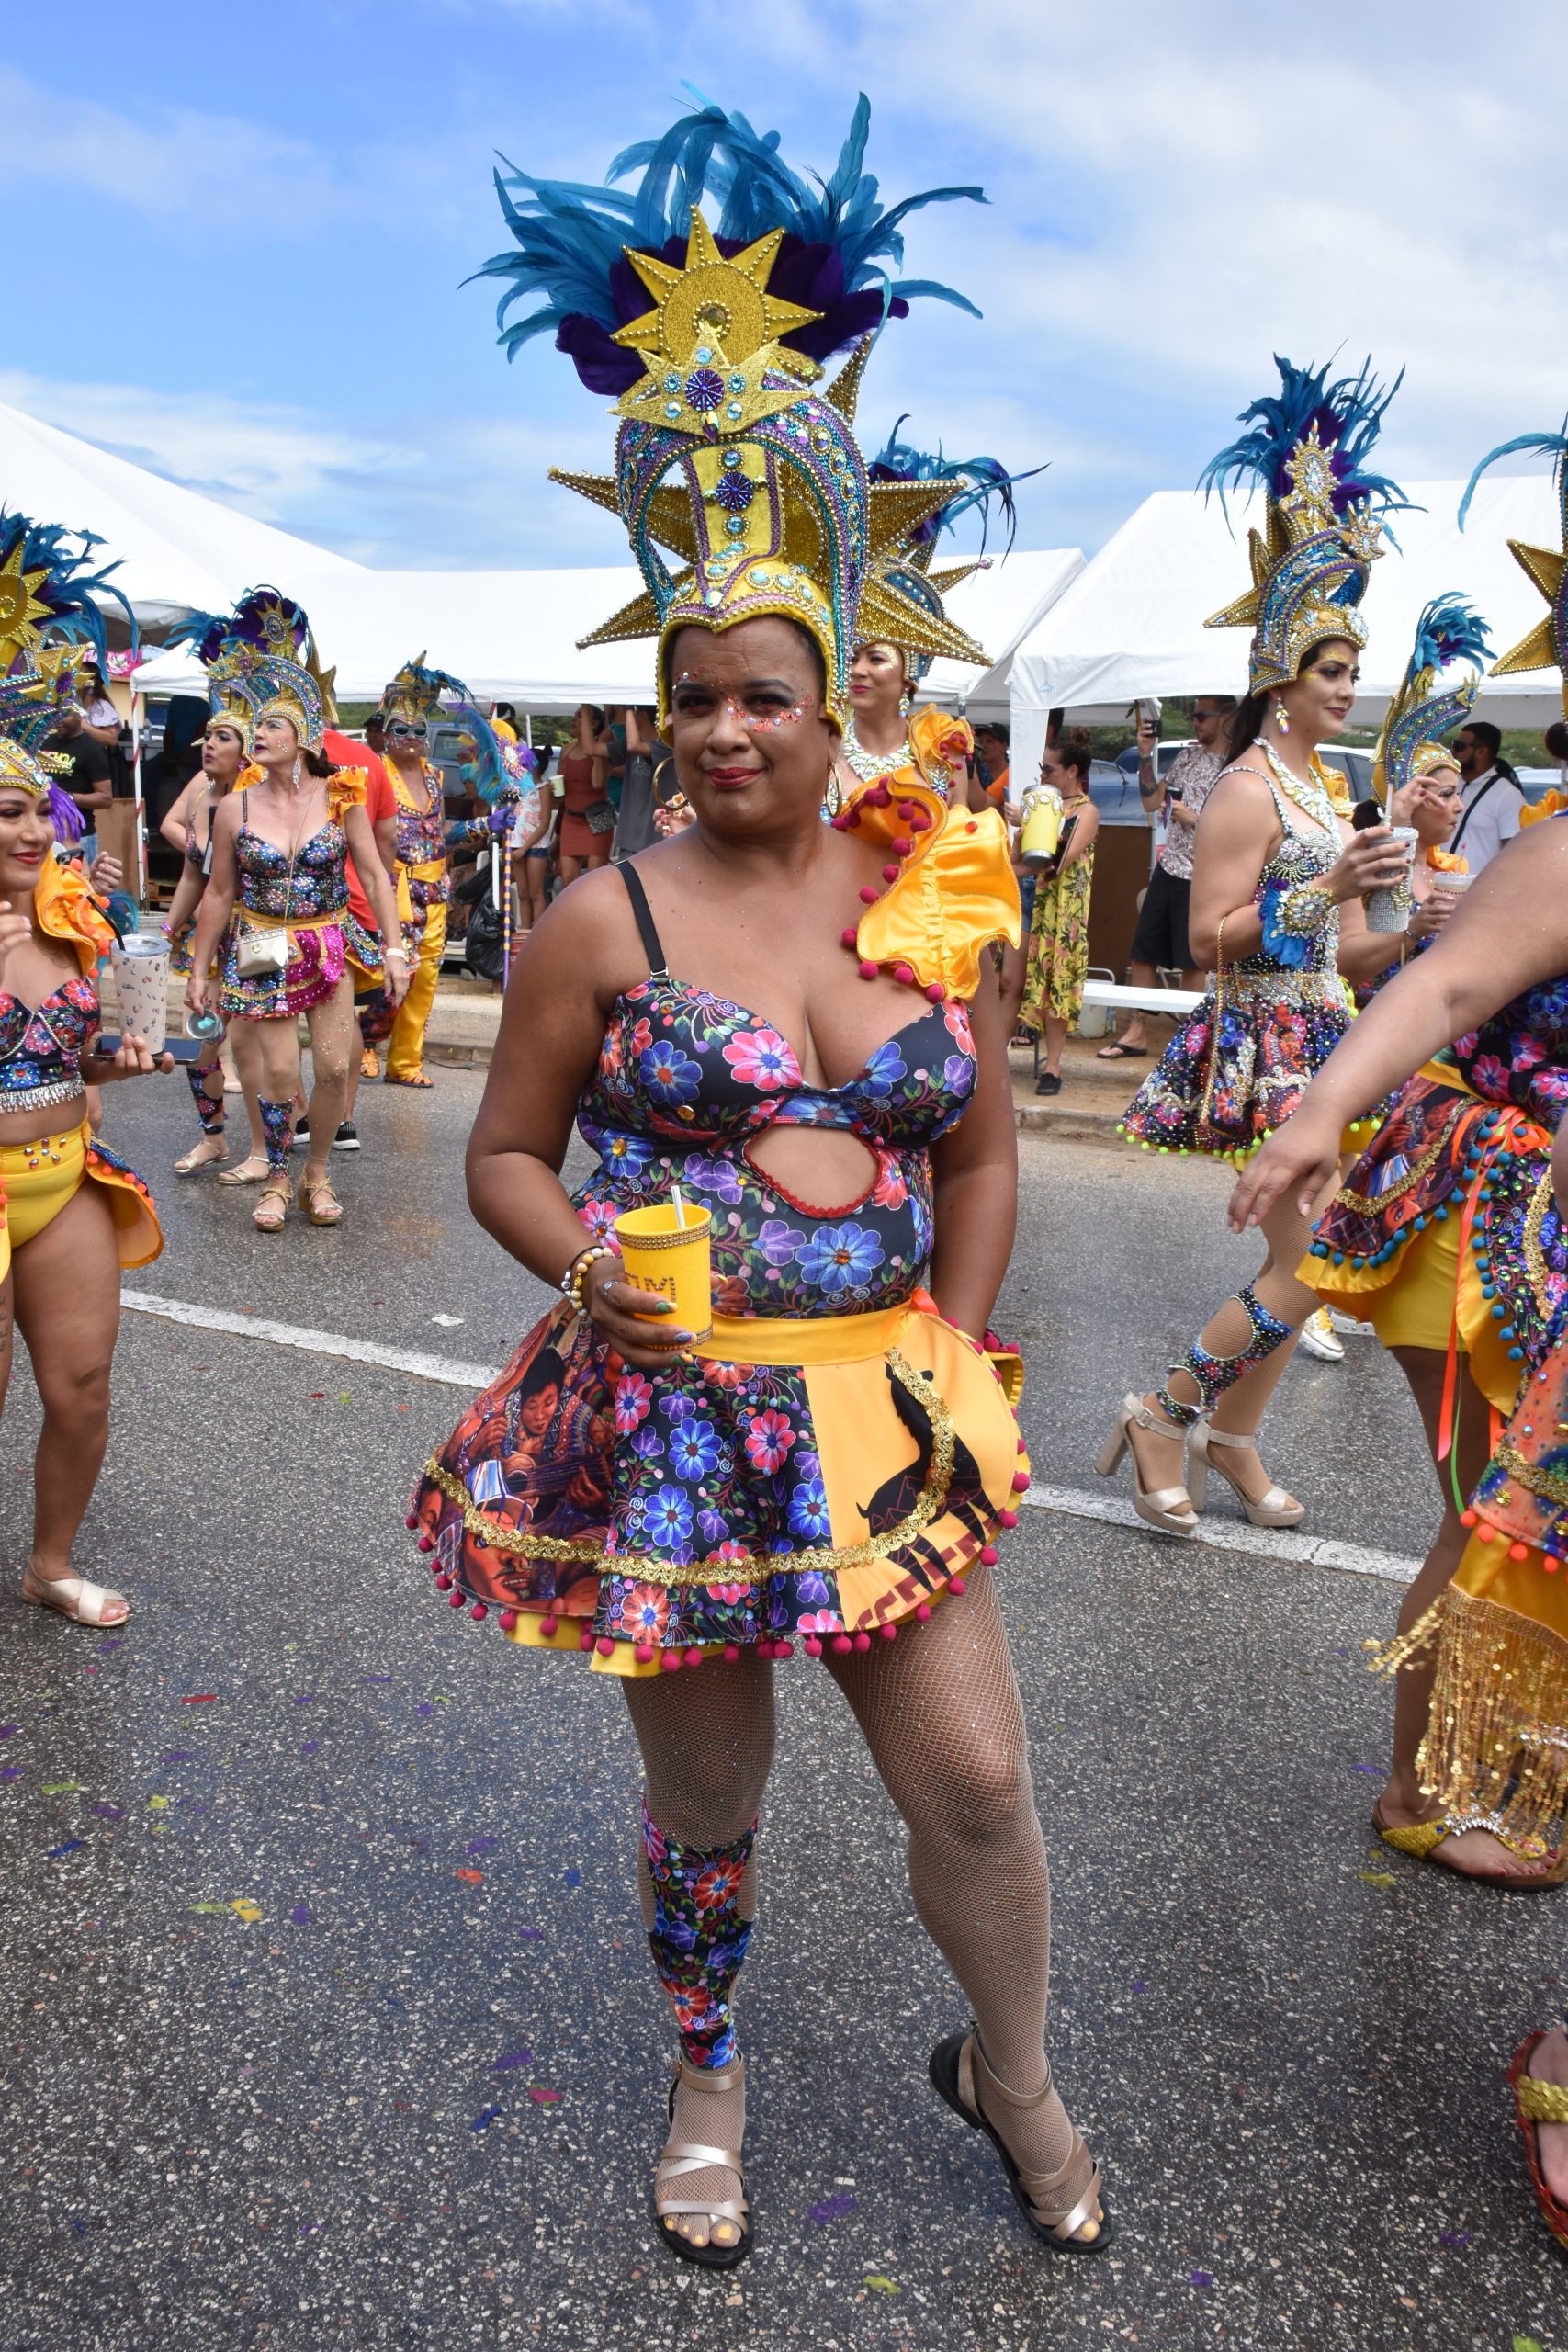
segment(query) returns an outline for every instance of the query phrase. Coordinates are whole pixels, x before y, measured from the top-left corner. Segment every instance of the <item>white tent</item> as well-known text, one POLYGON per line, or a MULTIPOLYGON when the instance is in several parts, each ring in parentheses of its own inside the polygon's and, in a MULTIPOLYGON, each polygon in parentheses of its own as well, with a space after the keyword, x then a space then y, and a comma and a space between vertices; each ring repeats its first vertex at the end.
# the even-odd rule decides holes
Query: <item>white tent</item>
POLYGON ((4 404, 0 404, 0 503, 37 519, 94 533, 105 542, 98 553, 103 561, 119 560, 114 582, 145 627, 162 627, 192 612, 229 606, 249 586, 264 581, 287 581, 304 601, 327 578, 365 578, 362 567, 173 482, 4 404))
MULTIPOLYGON (((565 711, 585 699, 601 705, 654 700, 653 642, 644 639, 579 650, 576 642, 640 590, 640 575, 628 567, 502 572, 385 572, 351 568, 345 577, 324 576, 310 587, 309 610, 323 661, 336 666, 339 700, 372 700, 406 659, 424 648, 433 662, 459 673, 477 696, 502 696, 530 712, 565 711)), ((1083 563, 1073 550, 1018 553, 960 585, 950 601, 953 616, 995 655, 1006 657, 1083 563)), ((987 672, 950 661, 935 664, 927 691, 946 703, 965 695, 999 717, 1007 706, 1005 657, 987 672)), ((204 693, 203 673, 187 649, 154 656, 136 673, 137 689, 146 696, 204 693)))
MULTIPOLYGON (((1246 692, 1247 636, 1243 629, 1207 630, 1205 617, 1235 599, 1247 581, 1247 531, 1256 508, 1233 499, 1229 524, 1218 500, 1186 492, 1149 496, 1060 596, 1018 650, 1011 670, 1012 765, 1018 775, 1033 774, 1052 707, 1090 723, 1124 720, 1135 697, 1246 692)), ((1549 473, 1489 477, 1479 484, 1462 534, 1455 519, 1463 484, 1442 481, 1406 487, 1416 510, 1392 517, 1394 538, 1373 566, 1362 610, 1370 632, 1354 721, 1376 724, 1407 662, 1419 610, 1433 594, 1462 593, 1486 618, 1495 654, 1507 650, 1546 614, 1544 600, 1507 549, 1510 537, 1551 548, 1561 545, 1561 525, 1549 473)), ((1475 709, 1500 726, 1542 726, 1563 714, 1556 673, 1540 672, 1485 683, 1475 709)))

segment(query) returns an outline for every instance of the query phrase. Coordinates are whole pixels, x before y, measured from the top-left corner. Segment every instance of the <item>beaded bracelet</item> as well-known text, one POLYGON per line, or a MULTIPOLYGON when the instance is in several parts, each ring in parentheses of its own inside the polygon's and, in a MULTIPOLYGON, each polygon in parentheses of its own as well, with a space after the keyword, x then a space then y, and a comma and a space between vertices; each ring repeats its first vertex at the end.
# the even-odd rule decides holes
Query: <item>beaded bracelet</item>
POLYGON ((586 1246, 570 1263, 558 1284, 559 1290, 578 1314, 584 1313, 583 1283, 588 1271, 593 1261, 600 1259, 618 1256, 618 1252, 604 1243, 586 1246))

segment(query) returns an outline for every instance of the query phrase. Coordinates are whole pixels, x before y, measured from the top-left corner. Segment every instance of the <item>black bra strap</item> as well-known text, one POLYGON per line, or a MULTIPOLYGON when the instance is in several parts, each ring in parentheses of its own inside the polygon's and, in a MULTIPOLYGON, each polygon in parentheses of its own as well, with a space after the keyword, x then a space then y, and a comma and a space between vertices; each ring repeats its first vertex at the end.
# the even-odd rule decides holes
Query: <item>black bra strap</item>
POLYGON ((660 978, 668 977, 664 953, 643 885, 632 864, 625 861, 617 866, 631 903, 644 949, 649 961, 650 977, 660 978))

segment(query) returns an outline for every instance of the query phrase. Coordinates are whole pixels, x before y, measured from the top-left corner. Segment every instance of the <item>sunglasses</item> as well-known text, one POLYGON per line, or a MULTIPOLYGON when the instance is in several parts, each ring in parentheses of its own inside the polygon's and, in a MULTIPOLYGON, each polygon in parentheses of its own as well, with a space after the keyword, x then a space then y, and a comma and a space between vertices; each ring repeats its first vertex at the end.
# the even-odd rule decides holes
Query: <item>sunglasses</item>
POLYGON ((424 725, 412 725, 401 722, 392 722, 385 728, 384 731, 388 737, 425 740, 429 731, 424 725))

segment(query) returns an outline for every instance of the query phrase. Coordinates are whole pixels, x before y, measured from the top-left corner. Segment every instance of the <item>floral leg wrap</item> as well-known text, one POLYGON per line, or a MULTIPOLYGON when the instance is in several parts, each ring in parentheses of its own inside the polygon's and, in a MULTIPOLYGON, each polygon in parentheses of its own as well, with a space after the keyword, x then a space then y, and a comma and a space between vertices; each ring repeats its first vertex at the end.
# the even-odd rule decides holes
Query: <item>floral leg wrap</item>
POLYGON ((294 1108, 291 1099, 276 1102, 259 1097, 258 1105, 266 1145, 269 1178, 282 1181, 287 1190, 288 1186, 289 1152, 292 1141, 294 1120, 294 1108))
POLYGON ((1291 1339, 1296 1327, 1273 1316, 1257 1298, 1250 1283, 1236 1295, 1235 1301, 1243 1309, 1249 1323, 1249 1337, 1244 1348, 1231 1356, 1213 1353, 1197 1338, 1181 1363, 1168 1367, 1172 1374, 1185 1370, 1200 1391, 1196 1405, 1174 1398, 1168 1385, 1156 1392, 1156 1404, 1171 1419, 1187 1427, 1213 1409, 1228 1390, 1291 1339))
POLYGON ((208 1068, 186 1066, 186 1074, 198 1120, 204 1136, 214 1136, 222 1135, 225 1127, 226 1114, 222 1091, 223 1083, 220 1066, 216 1063, 208 1068), (215 1098, 209 1091, 209 1081, 217 1079, 218 1092, 215 1098))
POLYGON ((733 1841, 705 1849, 683 1844, 665 1835, 650 1818, 645 1803, 642 1808, 643 1852, 653 1897, 653 1920, 649 1938, 655 1966, 674 2014, 685 2060, 693 2067, 721 2070, 738 2055, 730 1994, 747 1951, 753 1921, 741 1916, 742 1889, 756 1835, 756 1822, 733 1841))

